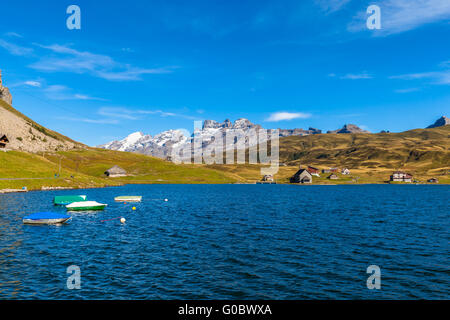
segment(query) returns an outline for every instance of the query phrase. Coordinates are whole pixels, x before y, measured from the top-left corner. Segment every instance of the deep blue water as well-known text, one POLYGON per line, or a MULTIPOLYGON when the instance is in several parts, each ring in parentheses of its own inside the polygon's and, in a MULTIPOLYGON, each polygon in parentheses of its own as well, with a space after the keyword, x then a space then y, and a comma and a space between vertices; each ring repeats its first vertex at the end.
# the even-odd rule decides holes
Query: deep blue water
POLYGON ((449 239, 450 223, 448 202, 450 194, 450 186, 382 185, 341 186, 240 185, 131 185, 113 188, 0 195, 0 299, 421 299, 450 299, 449 239), (89 199, 110 204, 104 212, 90 213, 74 213, 71 224, 63 226, 30 226, 22 224, 22 217, 33 212, 53 210, 65 212, 52 206, 53 196, 65 194, 87 194, 89 199), (66 288, 67 268, 72 264, 81 268, 81 290, 70 290, 66 288), (368 265, 378 265, 381 269, 381 290, 369 290, 366 285, 368 265), (135 194, 144 196, 141 204, 120 204, 113 201, 114 196, 135 194), (124 216, 128 222, 121 224, 118 220, 100 221, 124 216), (168 203, 159 199, 169 198, 168 203))

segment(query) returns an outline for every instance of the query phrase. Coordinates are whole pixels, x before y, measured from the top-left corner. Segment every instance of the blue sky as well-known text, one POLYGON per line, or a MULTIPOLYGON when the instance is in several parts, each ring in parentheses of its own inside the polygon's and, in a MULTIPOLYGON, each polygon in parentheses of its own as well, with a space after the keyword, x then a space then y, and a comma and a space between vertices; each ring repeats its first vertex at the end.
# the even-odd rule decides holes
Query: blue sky
POLYGON ((170 129, 185 128, 192 132, 194 120, 214 119, 220 121, 244 117, 267 128, 306 128, 310 126, 326 130, 336 129, 346 123, 354 123, 374 132, 382 130, 400 131, 427 126, 441 116, 450 114, 450 0, 396 0, 366 1, 346 0, 264 1, 93 1, 29 1, 15 0, 2 7, 0 26, 0 68, 3 72, 4 83, 12 91, 15 107, 41 124, 89 145, 96 145, 125 136, 136 131, 153 134, 170 129), (66 7, 76 3, 81 9, 81 30, 68 30, 66 26, 66 7), (366 9, 371 3, 381 7, 381 30, 368 30, 366 26, 366 9))

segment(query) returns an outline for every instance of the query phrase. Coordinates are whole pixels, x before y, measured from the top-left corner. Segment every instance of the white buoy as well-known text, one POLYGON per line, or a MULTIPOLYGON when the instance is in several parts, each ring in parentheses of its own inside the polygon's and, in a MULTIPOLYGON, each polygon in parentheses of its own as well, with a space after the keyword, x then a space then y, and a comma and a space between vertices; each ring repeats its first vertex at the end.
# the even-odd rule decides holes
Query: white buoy
POLYGON ((163 200, 166 202, 169 200, 167 198, 163 200))
POLYGON ((126 221, 126 219, 122 217, 120 220, 121 223, 125 223, 126 221))

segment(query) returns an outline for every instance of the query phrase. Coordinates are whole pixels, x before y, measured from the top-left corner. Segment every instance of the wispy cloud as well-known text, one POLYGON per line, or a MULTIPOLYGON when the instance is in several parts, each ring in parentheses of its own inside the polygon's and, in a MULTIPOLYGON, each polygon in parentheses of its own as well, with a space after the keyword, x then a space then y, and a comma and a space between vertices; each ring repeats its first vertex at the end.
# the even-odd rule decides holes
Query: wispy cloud
POLYGON ((372 79, 373 77, 373 76, 365 72, 357 74, 353 74, 351 73, 341 76, 340 79, 352 80, 367 79, 372 79))
POLYGON ((17 56, 28 56, 32 54, 34 49, 21 46, 20 46, 11 42, 0 39, 0 47, 6 50, 11 54, 17 56))
POLYGON ((338 11, 348 4, 351 0, 315 0, 315 3, 319 6, 320 6, 323 11, 327 13, 332 13, 338 11))
POLYGON ((35 87, 36 87, 40 88, 42 85, 39 81, 35 81, 29 80, 30 81, 25 81, 24 84, 28 86, 35 87))
POLYGON ((270 122, 274 122, 290 120, 297 119, 303 119, 310 118, 312 114, 296 112, 298 113, 284 112, 275 112, 270 115, 266 120, 266 121, 270 122))
POLYGON ((4 35, 8 37, 20 38, 24 38, 23 37, 22 35, 15 32, 6 32, 4 35))
POLYGON ((31 68, 42 71, 49 72, 69 72, 81 74, 90 74, 97 77, 113 81, 131 81, 142 80, 142 75, 149 74, 160 74, 173 72, 178 66, 172 66, 157 68, 140 68, 125 64, 120 63, 116 61, 111 57, 106 55, 93 53, 86 51, 79 51, 68 46, 56 44, 47 46, 45 45, 35 44, 39 47, 50 51, 57 56, 45 57, 30 65, 31 68))
POLYGON ((73 90, 63 85, 52 85, 45 87, 43 91, 47 97, 48 98, 52 100, 93 100, 106 101, 105 99, 99 98, 77 93, 72 93, 73 90))
POLYGON ((81 122, 95 124, 117 124, 120 122, 116 119, 94 119, 86 118, 68 117, 57 117, 56 119, 68 121, 81 122))
POLYGON ((162 117, 178 117, 193 120, 199 119, 191 116, 178 113, 168 112, 160 110, 136 110, 127 108, 119 107, 104 107, 99 109, 97 113, 102 116, 106 117, 122 119, 131 120, 140 120, 144 119, 146 115, 158 115, 162 117))
POLYGON ((26 81, 21 82, 13 84, 12 83, 9 87, 11 88, 22 87, 26 86, 29 87, 41 88, 42 86, 42 82, 39 80, 28 80, 26 81))
POLYGON ((144 69, 127 66, 127 70, 121 71, 99 71, 95 72, 98 77, 108 80, 124 81, 133 80, 142 80, 142 75, 149 74, 164 74, 171 73, 178 67, 167 67, 151 69, 144 69))
MULTIPOLYGON (((385 36, 412 30, 427 24, 445 21, 450 18, 450 1, 446 0, 386 0, 377 2, 381 9, 381 23, 382 29, 373 33, 374 35, 385 36)), ((366 25, 367 16, 365 11, 361 11, 348 26, 348 30, 352 32, 357 32, 367 30, 366 25)))
POLYGON ((428 79, 432 81, 431 83, 433 84, 444 85, 449 85, 450 83, 450 70, 446 70, 444 71, 428 72, 407 74, 389 77, 392 79, 412 80, 423 79, 428 79))
POLYGON ((404 89, 398 89, 394 90, 394 92, 404 94, 402 93, 407 93, 416 92, 420 90, 419 88, 408 88, 404 89))
POLYGON ((438 65, 445 70, 434 71, 426 72, 413 73, 393 76, 389 77, 390 79, 413 80, 417 80, 424 79, 431 80, 431 84, 440 85, 450 85, 450 68, 449 61, 444 61, 438 65))

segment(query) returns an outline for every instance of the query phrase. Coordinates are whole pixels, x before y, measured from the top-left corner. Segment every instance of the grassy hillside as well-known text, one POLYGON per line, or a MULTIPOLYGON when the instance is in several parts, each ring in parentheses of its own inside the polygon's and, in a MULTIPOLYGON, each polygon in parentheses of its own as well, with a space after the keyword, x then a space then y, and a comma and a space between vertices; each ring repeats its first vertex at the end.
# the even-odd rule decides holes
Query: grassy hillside
POLYGON ((33 154, 18 151, 0 152, 0 189, 28 187, 28 189, 39 189, 43 186, 48 187, 74 187, 78 188, 111 186, 129 183, 233 183, 240 179, 222 171, 194 165, 176 165, 172 163, 144 155, 99 149, 89 148, 89 149, 61 152, 33 154), (118 178, 108 178, 102 173, 114 165, 118 165, 126 170, 131 176, 118 178), (60 176, 55 178, 55 174, 59 172, 59 163, 61 163, 61 171, 60 176))
POLYGON ((306 164, 318 166, 344 166, 349 168, 370 169, 382 168, 391 169, 413 169, 419 172, 426 172, 436 170, 450 169, 450 126, 429 129, 419 129, 398 133, 360 134, 325 134, 300 137, 288 137, 280 140, 280 161, 291 165, 306 164))
MULTIPOLYGON (((280 159, 281 165, 275 178, 278 182, 287 183, 289 179, 298 169, 300 165, 305 166, 310 165, 322 169, 332 167, 346 167, 351 169, 352 174, 348 176, 339 175, 339 180, 330 180, 325 178, 329 175, 324 174, 319 178, 313 177, 314 183, 331 184, 354 183, 382 183, 387 181, 393 170, 403 170, 411 173, 419 181, 424 182, 428 179, 434 177, 439 178, 440 183, 450 183, 450 126, 429 129, 419 129, 398 133, 360 134, 326 134, 303 136, 293 136, 280 139, 280 159)), ((209 167, 243 178, 249 181, 257 181, 261 179, 260 166, 256 165, 214 165, 209 167)))

